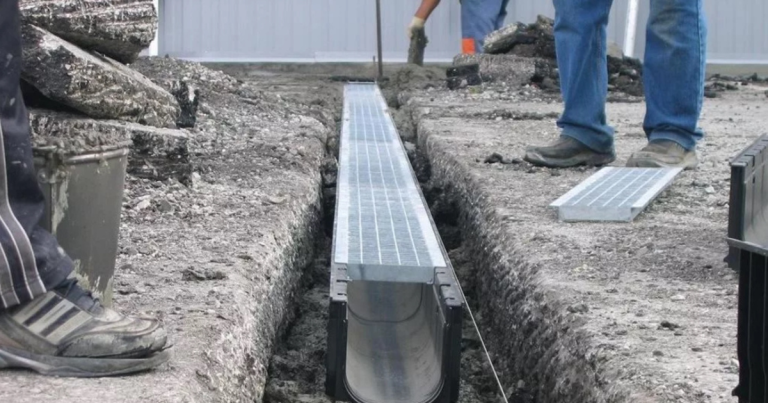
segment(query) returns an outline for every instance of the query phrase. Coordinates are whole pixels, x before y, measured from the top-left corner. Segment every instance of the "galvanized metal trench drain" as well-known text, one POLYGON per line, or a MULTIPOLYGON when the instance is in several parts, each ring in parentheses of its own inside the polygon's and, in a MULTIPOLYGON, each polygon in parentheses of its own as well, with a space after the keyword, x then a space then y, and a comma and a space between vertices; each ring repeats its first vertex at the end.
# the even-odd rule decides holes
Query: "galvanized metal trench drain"
POLYGON ((331 298, 328 337, 326 393, 337 400, 371 403, 382 402, 454 402, 458 399, 462 318, 465 302, 449 261, 383 98, 376 84, 353 83, 345 85, 343 120, 340 147, 336 216, 334 226, 330 292, 331 298))

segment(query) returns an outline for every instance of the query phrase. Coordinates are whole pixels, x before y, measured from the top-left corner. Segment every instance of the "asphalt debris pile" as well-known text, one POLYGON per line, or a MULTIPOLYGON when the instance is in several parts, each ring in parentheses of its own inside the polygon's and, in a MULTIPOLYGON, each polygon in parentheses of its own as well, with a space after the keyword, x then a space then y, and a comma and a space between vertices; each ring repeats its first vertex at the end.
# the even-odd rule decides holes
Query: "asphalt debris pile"
MULTIPOLYGON (((755 73, 754 74, 737 76, 730 76, 718 74, 715 74, 708 78, 705 87, 705 91, 704 95, 708 98, 719 98, 723 93, 733 91, 738 91, 740 87, 752 85, 768 87, 768 77, 761 77, 755 73)), ((768 96, 768 91, 766 91, 766 96, 768 96)))
POLYGON ((133 153, 130 157, 131 171, 138 161, 150 160, 148 171, 182 171, 179 177, 189 176, 187 141, 190 133, 178 129, 195 127, 199 93, 196 87, 184 80, 176 80, 164 86, 154 82, 128 65, 138 60, 141 51, 149 46, 157 30, 157 13, 152 0, 21 0, 20 7, 22 18, 22 92, 30 113, 34 146, 37 153, 44 151, 72 155, 130 147, 133 153))
MULTIPOLYGON (((521 58, 533 59, 534 73, 530 78, 530 82, 547 91, 559 92, 559 74, 556 62, 556 54, 554 34, 554 21, 550 18, 540 15, 533 24, 524 24, 519 22, 508 25, 488 35, 484 43, 484 52, 489 55, 512 55, 521 58)), ((624 56, 620 48, 614 44, 610 44, 608 53, 609 91, 621 92, 633 96, 643 96, 642 71, 642 63, 637 59, 624 56)))

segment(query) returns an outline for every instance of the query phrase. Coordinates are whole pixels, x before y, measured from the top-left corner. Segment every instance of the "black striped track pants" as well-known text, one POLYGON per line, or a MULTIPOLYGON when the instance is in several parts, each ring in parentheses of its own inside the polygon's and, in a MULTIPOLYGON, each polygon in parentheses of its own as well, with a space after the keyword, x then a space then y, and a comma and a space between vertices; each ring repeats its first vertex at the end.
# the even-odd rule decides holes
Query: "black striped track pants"
POLYGON ((0 310, 18 305, 31 300, 62 282, 71 273, 73 266, 72 261, 58 245, 53 236, 38 225, 45 208, 44 198, 37 180, 33 160, 30 136, 29 117, 22 98, 20 87, 20 76, 22 63, 19 7, 18 0, 0 0, 0 136, 2 138, 0 156, 0 310))

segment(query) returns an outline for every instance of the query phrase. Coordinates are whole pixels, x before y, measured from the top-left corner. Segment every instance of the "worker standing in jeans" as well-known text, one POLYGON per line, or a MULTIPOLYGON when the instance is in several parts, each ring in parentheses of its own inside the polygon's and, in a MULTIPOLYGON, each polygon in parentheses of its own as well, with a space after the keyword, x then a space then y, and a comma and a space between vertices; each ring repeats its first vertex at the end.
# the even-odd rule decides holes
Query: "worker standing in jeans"
POLYGON ((65 376, 104 376, 125 374, 150 369, 168 360, 166 333, 156 320, 127 317, 103 306, 73 278, 73 262, 53 236, 38 225, 45 208, 44 196, 38 183, 33 161, 29 120, 20 89, 20 75, 22 67, 22 49, 18 0, 0 0, 0 276, 0 368, 24 368, 48 375, 65 376))
MULTIPOLYGON (((490 33, 503 27, 506 16, 506 10, 509 0, 460 0, 461 6, 462 53, 469 54, 482 53, 484 39, 490 33)), ((441 1, 439 0, 422 0, 421 4, 407 29, 409 39, 414 29, 423 29, 428 18, 441 1)))
MULTIPOLYGON (((697 126, 703 101, 706 60, 707 32, 702 0, 650 0, 650 15, 647 23, 646 44, 643 79, 647 108, 643 127, 649 141, 648 145, 631 156, 626 164, 632 167, 681 167, 692 170, 698 163, 695 147, 704 134, 697 126)), ((607 36, 606 31, 612 0, 554 0, 556 16, 554 29, 561 90, 565 106, 564 112, 557 123, 562 132, 560 138, 552 144, 528 148, 524 158, 532 164, 551 167, 570 167, 580 165, 604 165, 615 161, 614 130, 607 123, 605 110, 608 80, 607 71, 607 36)))

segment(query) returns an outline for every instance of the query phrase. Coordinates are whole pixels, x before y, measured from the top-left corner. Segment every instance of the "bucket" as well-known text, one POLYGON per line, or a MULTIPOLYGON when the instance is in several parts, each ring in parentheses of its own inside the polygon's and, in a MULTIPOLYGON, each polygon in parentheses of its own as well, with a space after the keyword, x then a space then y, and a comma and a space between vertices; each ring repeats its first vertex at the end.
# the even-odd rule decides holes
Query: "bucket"
POLYGON ((113 298, 113 280, 115 269, 124 184, 129 151, 127 143, 112 147, 66 155, 59 152, 57 147, 34 147, 35 167, 46 201, 46 210, 41 225, 55 236, 61 246, 75 262, 75 273, 81 286, 91 291, 105 306, 111 307, 113 298))

